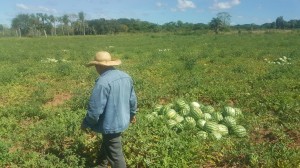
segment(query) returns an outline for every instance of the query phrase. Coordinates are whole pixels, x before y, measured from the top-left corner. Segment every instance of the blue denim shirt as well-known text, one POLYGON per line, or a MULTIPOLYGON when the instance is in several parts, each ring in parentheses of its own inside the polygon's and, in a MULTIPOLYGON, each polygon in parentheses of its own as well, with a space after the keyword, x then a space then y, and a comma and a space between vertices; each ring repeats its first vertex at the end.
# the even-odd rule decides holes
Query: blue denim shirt
POLYGON ((91 95, 87 112, 86 116, 83 121, 83 125, 92 129, 93 131, 105 134, 110 134, 123 132, 129 126, 131 118, 136 114, 137 104, 137 100, 133 85, 133 81, 131 77, 126 73, 116 69, 112 67, 101 73, 97 79, 91 95))

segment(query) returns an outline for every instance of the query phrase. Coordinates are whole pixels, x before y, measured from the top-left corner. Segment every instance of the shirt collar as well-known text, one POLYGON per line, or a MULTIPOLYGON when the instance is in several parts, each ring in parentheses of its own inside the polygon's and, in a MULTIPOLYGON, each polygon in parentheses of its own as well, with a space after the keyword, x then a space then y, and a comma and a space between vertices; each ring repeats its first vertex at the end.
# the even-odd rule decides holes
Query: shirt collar
POLYGON ((108 72, 112 70, 116 70, 115 69, 114 67, 108 67, 108 68, 104 70, 104 71, 100 73, 100 76, 102 76, 106 74, 108 72))

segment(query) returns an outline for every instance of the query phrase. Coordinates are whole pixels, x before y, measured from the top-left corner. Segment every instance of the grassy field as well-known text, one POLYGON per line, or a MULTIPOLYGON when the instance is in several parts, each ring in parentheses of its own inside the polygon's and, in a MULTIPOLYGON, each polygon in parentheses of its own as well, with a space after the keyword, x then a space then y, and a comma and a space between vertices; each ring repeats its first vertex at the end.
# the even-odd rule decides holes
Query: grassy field
POLYGON ((282 33, 212 35, 148 34, 115 35, 103 36, 30 38, 0 38, 0 167, 92 167, 96 165, 96 152, 101 141, 101 135, 85 134, 79 129, 93 85, 97 75, 93 68, 87 68, 83 65, 91 59, 98 50, 106 50, 122 60, 123 64, 119 68, 131 74, 135 82, 139 105, 138 121, 123 134, 124 151, 128 167, 260 167, 289 167, 294 168, 300 166, 300 67, 300 34, 292 32, 282 33), (210 105, 219 110, 224 106, 229 105, 242 109, 244 115, 239 121, 247 129, 247 137, 226 136, 220 140, 202 139, 196 136, 197 129, 191 129, 178 133, 168 128, 163 120, 148 121, 145 116, 153 111, 156 105, 171 103, 178 99, 183 99, 187 102, 197 101, 206 105, 210 105), (286 62, 280 61, 283 57, 288 58, 286 62))

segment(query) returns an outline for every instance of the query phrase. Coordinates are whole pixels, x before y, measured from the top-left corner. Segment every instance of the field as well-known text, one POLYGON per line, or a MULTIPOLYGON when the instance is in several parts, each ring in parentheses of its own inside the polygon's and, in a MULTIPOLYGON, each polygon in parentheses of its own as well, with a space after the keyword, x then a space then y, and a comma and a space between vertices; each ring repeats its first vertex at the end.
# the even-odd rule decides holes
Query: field
POLYGON ((83 65, 91 60, 97 50, 106 50, 122 60, 123 64, 117 68, 127 72, 133 77, 138 98, 139 111, 136 124, 132 125, 123 135, 123 147, 128 167, 260 167, 289 167, 294 168, 300 166, 300 67, 300 34, 296 32, 280 33, 267 32, 258 34, 245 33, 220 35, 202 34, 127 34, 100 36, 86 36, 35 38, 0 38, 0 167, 92 167, 96 165, 96 153, 101 142, 101 135, 83 133, 80 129, 81 120, 84 116, 90 93, 97 75, 94 68, 87 68, 83 65), (146 119, 146 115, 152 113, 157 104, 165 105, 181 98, 187 102, 196 101, 213 107, 218 110, 227 105, 240 108, 244 115, 239 121, 247 129, 247 136, 241 138, 228 136, 219 140, 197 138, 197 128, 179 132, 169 129, 164 121, 157 119, 151 122, 146 119), (281 61, 285 56, 288 61, 281 61))

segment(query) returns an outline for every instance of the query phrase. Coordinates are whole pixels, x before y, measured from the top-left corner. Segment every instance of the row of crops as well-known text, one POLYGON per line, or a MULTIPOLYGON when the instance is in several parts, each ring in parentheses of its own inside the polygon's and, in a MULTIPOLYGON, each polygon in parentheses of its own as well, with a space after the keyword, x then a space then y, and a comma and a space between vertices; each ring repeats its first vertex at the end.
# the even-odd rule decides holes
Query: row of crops
POLYGON ((205 139, 209 138, 219 140, 224 136, 233 135, 237 137, 243 137, 247 135, 245 127, 239 124, 238 121, 243 115, 240 108, 236 108, 229 106, 224 106, 221 110, 216 110, 213 106, 209 105, 205 105, 202 103, 196 102, 192 102, 188 103, 182 99, 177 99, 174 103, 170 103, 165 105, 156 105, 151 114, 147 114, 146 118, 150 121, 157 120, 161 120, 171 129, 177 132, 188 130, 195 127, 199 130, 197 134, 200 138, 205 139))

